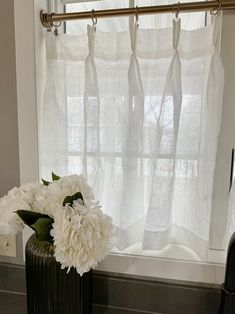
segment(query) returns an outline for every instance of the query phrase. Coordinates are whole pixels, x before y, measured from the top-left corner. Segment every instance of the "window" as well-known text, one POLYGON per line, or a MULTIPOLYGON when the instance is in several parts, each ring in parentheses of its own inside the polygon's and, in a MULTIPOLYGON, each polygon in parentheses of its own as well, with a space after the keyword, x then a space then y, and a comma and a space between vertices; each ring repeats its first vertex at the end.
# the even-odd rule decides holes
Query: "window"
MULTIPOLYGON (((137 256, 132 256, 110 255, 107 260, 99 266, 100 270, 112 271, 149 276, 206 282, 220 283, 223 279, 224 273, 224 269, 223 265, 192 263, 188 263, 184 261, 179 262, 174 260, 182 257, 180 250, 173 252, 171 255, 174 259, 165 259, 164 250, 160 256, 164 259, 140 258, 137 256)), ((231 41, 230 35, 234 26, 234 16, 231 14, 226 14, 224 20, 224 33, 222 39, 222 55, 227 71, 227 83, 225 89, 225 103, 220 140, 220 144, 218 149, 216 175, 215 202, 219 213, 225 204, 223 203, 227 196, 227 186, 230 168, 230 155, 231 149, 234 145, 233 134, 232 128, 234 115, 233 110, 233 103, 232 98, 234 100, 232 82, 234 81, 233 58, 229 58, 231 41)), ((29 138, 24 136, 35 130, 33 126, 29 126, 28 121, 33 121, 24 115, 25 110, 24 108, 27 103, 27 99, 25 99, 23 107, 19 107, 20 123, 26 127, 20 127, 20 136, 22 140, 27 139, 20 148, 21 154, 21 171, 22 183, 28 181, 37 179, 34 173, 38 169, 32 164, 36 164, 35 150, 31 151, 35 143, 34 135, 29 138)), ((37 59, 40 59, 39 55, 41 42, 41 35, 44 31, 39 24, 36 28, 37 59)), ((35 118, 35 109, 32 105, 32 101, 28 101, 27 113, 35 118)), ((36 4, 35 9, 35 16, 38 16, 39 11, 42 7, 42 2, 36 4)), ((224 263, 224 259, 214 255, 211 259, 212 262, 217 261, 224 263)), ((221 219, 217 217, 215 224, 219 227, 221 219)), ((41 73, 41 68, 37 60, 37 72, 41 73)), ((40 91, 41 82, 37 81, 40 91)), ((135 247, 132 252, 136 255, 135 247)), ((27 12, 27 7, 26 5, 25 12, 27 12)), ((39 96, 38 102, 41 101, 39 96)), ((202 21, 200 25, 204 25, 202 21)), ((20 80, 23 82, 28 80, 20 80)), ((190 258, 187 255, 186 259, 190 258)), ((21 83, 19 87, 20 92, 21 83)))

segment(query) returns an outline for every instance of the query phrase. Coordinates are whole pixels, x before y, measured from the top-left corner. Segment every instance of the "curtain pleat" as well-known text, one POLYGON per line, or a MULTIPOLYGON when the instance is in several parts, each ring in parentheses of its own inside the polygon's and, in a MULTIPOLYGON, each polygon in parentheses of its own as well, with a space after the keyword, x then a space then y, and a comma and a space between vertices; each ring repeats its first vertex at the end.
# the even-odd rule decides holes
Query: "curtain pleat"
MULTIPOLYGON (((122 187, 120 204, 120 208, 125 208, 128 210, 119 211, 119 222, 120 228, 117 229, 116 244, 119 248, 125 248, 133 243, 133 231, 126 231, 124 237, 122 229, 126 230, 127 222, 130 221, 137 226, 143 223, 143 217, 144 199, 142 195, 144 192, 144 176, 143 153, 143 148, 144 104, 144 92, 142 84, 140 70, 138 60, 136 54, 136 44, 138 33, 138 26, 134 25, 130 32, 132 54, 131 54, 128 72, 128 106, 126 114, 127 114, 125 124, 123 131, 123 140, 122 151, 123 155, 122 162, 122 187)), ((141 226, 139 238, 141 239, 143 230, 141 226)))
POLYGON ((88 174, 88 168, 92 163, 93 173, 94 177, 98 176, 99 169, 100 149, 100 105, 99 90, 98 86, 96 69, 94 57, 94 44, 95 28, 88 25, 87 30, 89 52, 87 57, 85 61, 85 76, 84 99, 84 143, 83 166, 83 171, 85 176, 89 175, 88 174), (91 162, 91 151, 94 154, 91 162))
POLYGON ((174 191, 174 185, 176 161, 176 155, 180 117, 182 100, 181 79, 181 64, 178 51, 178 45, 180 33, 180 20, 173 20, 173 47, 175 51, 171 61, 169 69, 166 78, 165 84, 158 121, 161 136, 156 155, 157 157, 164 148, 165 142, 163 134, 167 132, 169 144, 168 151, 169 159, 165 160, 161 158, 156 159, 153 182, 151 198, 145 226, 145 232, 143 246, 147 249, 151 248, 160 249, 170 242, 169 235, 169 229, 173 223, 172 218, 172 206, 174 191), (162 171, 162 167, 164 167, 164 178, 161 173, 162 171), (157 221, 158 223, 152 223, 157 221))

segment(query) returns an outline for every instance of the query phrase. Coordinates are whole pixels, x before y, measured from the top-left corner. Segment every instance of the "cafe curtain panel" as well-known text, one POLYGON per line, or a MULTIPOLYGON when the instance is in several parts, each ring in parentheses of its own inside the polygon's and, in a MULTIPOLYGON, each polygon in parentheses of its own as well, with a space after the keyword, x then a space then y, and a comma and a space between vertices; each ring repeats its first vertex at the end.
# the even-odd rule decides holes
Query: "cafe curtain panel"
POLYGON ((160 249, 168 244, 175 243, 187 246, 205 260, 209 241, 213 179, 217 146, 217 139, 220 125, 223 87, 223 69, 218 51, 220 24, 220 17, 216 17, 209 26, 191 31, 182 30, 180 20, 173 20, 172 28, 156 29, 141 29, 136 26, 129 32, 102 33, 88 25, 86 36, 61 34, 57 36, 49 32, 45 32, 46 60, 46 81, 43 101, 39 108, 39 149, 40 177, 48 178, 52 170, 60 175, 84 173, 94 190, 95 198, 99 200, 105 212, 112 217, 116 229, 115 246, 122 250, 141 241, 143 249, 160 249))

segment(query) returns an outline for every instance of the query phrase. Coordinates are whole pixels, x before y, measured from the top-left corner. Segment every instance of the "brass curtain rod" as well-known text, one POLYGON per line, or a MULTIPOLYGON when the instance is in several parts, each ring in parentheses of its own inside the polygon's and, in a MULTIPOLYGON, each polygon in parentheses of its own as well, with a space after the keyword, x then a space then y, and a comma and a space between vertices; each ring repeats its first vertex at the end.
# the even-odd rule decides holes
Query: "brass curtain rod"
POLYGON ((205 11, 228 10, 235 10, 235 1, 213 1, 204 2, 200 1, 200 2, 177 3, 168 5, 148 6, 144 7, 132 8, 123 8, 103 10, 96 10, 82 12, 64 13, 46 13, 42 11, 40 13, 40 17, 42 25, 47 28, 54 26, 54 23, 59 22, 73 20, 77 20, 95 18, 95 19, 112 17, 136 15, 138 12, 138 15, 153 14, 169 13, 180 12, 194 12, 205 11))

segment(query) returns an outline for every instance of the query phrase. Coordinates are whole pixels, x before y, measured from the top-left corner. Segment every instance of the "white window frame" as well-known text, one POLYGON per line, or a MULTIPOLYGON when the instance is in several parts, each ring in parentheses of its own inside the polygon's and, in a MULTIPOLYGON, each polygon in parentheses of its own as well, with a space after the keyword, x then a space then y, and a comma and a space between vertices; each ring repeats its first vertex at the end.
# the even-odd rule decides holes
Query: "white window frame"
MULTIPOLYGON (((16 45, 17 83, 18 107, 19 139, 20 171, 21 184, 26 182, 38 180, 38 159, 37 136, 37 102, 40 101, 40 87, 35 77, 40 69, 38 54, 40 50, 41 40, 41 35, 44 30, 41 26, 39 19, 39 13, 41 8, 47 10, 47 0, 23 0, 21 1, 15 0, 15 23, 16 45), (35 49, 37 52, 35 58, 35 49)), ((225 260, 225 252, 210 251, 211 257, 207 263, 180 260, 155 257, 115 254, 109 254, 106 260, 100 263, 97 269, 103 271, 107 271, 126 274, 187 281, 193 281, 216 284, 223 282, 225 268, 224 264, 225 260)), ((226 104, 223 108, 223 120, 228 118, 232 125, 227 131, 226 126, 229 123, 223 123, 224 129, 221 136, 225 136, 227 145, 235 145, 235 140, 231 137, 235 134, 234 125, 232 122, 231 107, 235 98, 235 91, 232 86, 229 90, 225 88, 225 95, 224 100, 226 104)), ((227 180, 228 169, 219 169, 219 176, 225 185, 227 180)), ((231 86, 235 79, 235 66, 233 77, 228 77, 227 79, 231 86)), ((24 245, 29 235, 27 231, 24 234, 24 245)), ((235 25, 235 20, 233 25, 226 25, 231 31, 235 25)), ((229 44, 229 34, 223 44, 229 44)), ((226 13, 226 16, 234 15, 234 12, 226 13)), ((227 51, 226 47, 222 47, 222 51, 227 51)), ((228 60, 225 65, 229 67, 228 60)), ((226 156, 226 161, 231 157, 226 156)), ((219 142, 223 142, 223 137, 219 142)), ((214 197, 215 201, 219 201, 214 197)))

